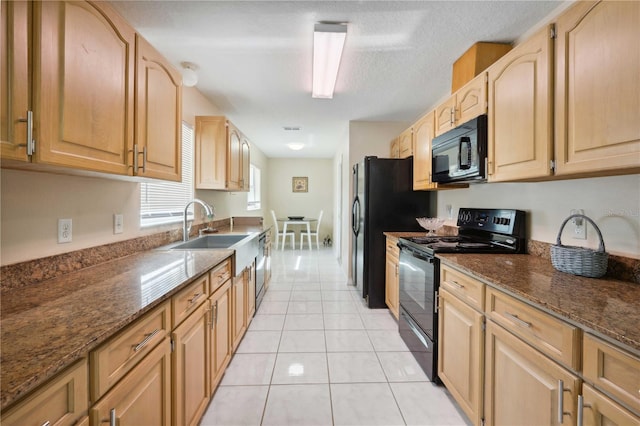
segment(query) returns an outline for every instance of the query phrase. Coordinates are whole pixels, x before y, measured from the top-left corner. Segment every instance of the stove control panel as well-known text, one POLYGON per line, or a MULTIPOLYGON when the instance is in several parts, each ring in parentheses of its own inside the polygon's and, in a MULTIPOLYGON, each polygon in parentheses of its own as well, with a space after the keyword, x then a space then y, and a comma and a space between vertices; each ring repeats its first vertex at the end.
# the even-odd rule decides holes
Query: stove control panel
POLYGON ((523 238, 525 237, 525 211, 509 209, 488 209, 460 208, 457 223, 458 226, 467 230, 480 230, 488 232, 512 235, 523 238))

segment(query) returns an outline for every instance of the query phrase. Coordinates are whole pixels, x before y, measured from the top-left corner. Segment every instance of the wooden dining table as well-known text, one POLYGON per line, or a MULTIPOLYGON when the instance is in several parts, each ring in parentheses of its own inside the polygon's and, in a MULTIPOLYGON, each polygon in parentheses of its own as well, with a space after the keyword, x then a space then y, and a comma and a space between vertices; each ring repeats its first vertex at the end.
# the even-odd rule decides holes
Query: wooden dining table
MULTIPOLYGON (((286 218, 278 218, 278 221, 283 223, 283 229, 281 250, 284 250, 284 247, 286 239, 287 228, 292 225, 297 226, 302 226, 306 227, 306 231, 308 239, 309 245, 309 250, 312 250, 311 237, 311 223, 317 221, 317 218, 299 217, 291 216, 286 218)), ((294 241, 293 247, 295 250, 295 236, 294 241)))

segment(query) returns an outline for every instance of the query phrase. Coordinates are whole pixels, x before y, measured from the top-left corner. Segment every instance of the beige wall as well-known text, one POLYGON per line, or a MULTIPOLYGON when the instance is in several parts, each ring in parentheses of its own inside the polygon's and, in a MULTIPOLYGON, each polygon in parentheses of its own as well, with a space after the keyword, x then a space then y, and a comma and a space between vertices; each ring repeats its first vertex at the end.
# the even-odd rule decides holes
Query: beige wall
MULTIPOLYGON (((297 215, 317 218, 321 209, 324 211, 320 230, 321 243, 324 236, 333 234, 333 194, 334 188, 333 163, 331 159, 276 158, 269 161, 268 183, 269 205, 269 210, 273 209, 278 217, 285 217, 291 215, 297 215), (308 177, 308 193, 292 193, 292 177, 304 177, 308 177)), ((273 224, 270 211, 265 212, 269 215, 265 223, 273 224)))
MULTIPOLYGON (((104 178, 84 177, 2 169, 0 173, 1 207, 0 263, 4 265, 133 238, 171 228, 180 228, 181 224, 141 229, 139 225, 139 183, 104 178), (57 244, 57 222, 58 218, 71 218, 73 222, 73 242, 57 244), (113 217, 115 213, 124 214, 124 233, 113 235, 113 217)), ((214 204, 218 219, 233 216, 261 216, 263 211, 247 212, 246 207, 247 193, 230 193, 215 191, 196 191, 196 196, 214 204)), ((195 123, 194 115, 220 115, 220 110, 194 88, 183 88, 183 120, 191 125, 195 123)), ((251 161, 262 169, 263 183, 262 195, 266 201, 267 187, 265 178, 268 174, 267 158, 252 144, 251 149, 251 161)))
MULTIPOLYGON (((467 189, 461 189, 437 192, 438 217, 447 217, 446 209, 447 203, 452 206, 454 220, 460 207, 515 208, 527 211, 528 217, 528 234, 531 239, 551 243, 555 243, 561 223, 570 213, 570 209, 583 209, 585 214, 595 221, 602 232, 607 252, 640 259, 640 175, 634 175, 529 183, 502 183, 476 184, 467 189)), ((562 243, 568 245, 597 247, 597 237, 595 231, 589 225, 587 229, 587 241, 573 239, 571 225, 567 224, 562 237, 562 243)))

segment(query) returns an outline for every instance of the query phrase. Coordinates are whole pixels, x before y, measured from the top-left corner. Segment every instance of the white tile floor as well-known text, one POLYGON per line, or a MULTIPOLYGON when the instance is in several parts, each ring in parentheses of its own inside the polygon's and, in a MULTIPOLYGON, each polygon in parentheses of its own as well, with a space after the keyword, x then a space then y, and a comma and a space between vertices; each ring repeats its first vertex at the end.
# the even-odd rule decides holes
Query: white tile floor
POLYGON ((453 402, 445 388, 431 383, 416 362, 397 332, 397 323, 388 310, 369 310, 353 287, 349 285, 330 249, 298 250, 273 251, 272 279, 265 297, 229 366, 200 425, 252 425, 465 425, 470 424, 453 402))

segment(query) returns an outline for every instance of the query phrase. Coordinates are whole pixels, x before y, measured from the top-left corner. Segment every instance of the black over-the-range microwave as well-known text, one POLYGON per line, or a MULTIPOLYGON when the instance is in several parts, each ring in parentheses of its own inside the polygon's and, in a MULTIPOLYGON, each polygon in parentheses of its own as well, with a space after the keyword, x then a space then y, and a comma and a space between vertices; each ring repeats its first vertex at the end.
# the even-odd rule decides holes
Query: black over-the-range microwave
POLYGON ((480 182, 486 180, 487 144, 488 135, 487 126, 487 115, 483 114, 433 139, 432 144, 432 181, 440 183, 480 182))

